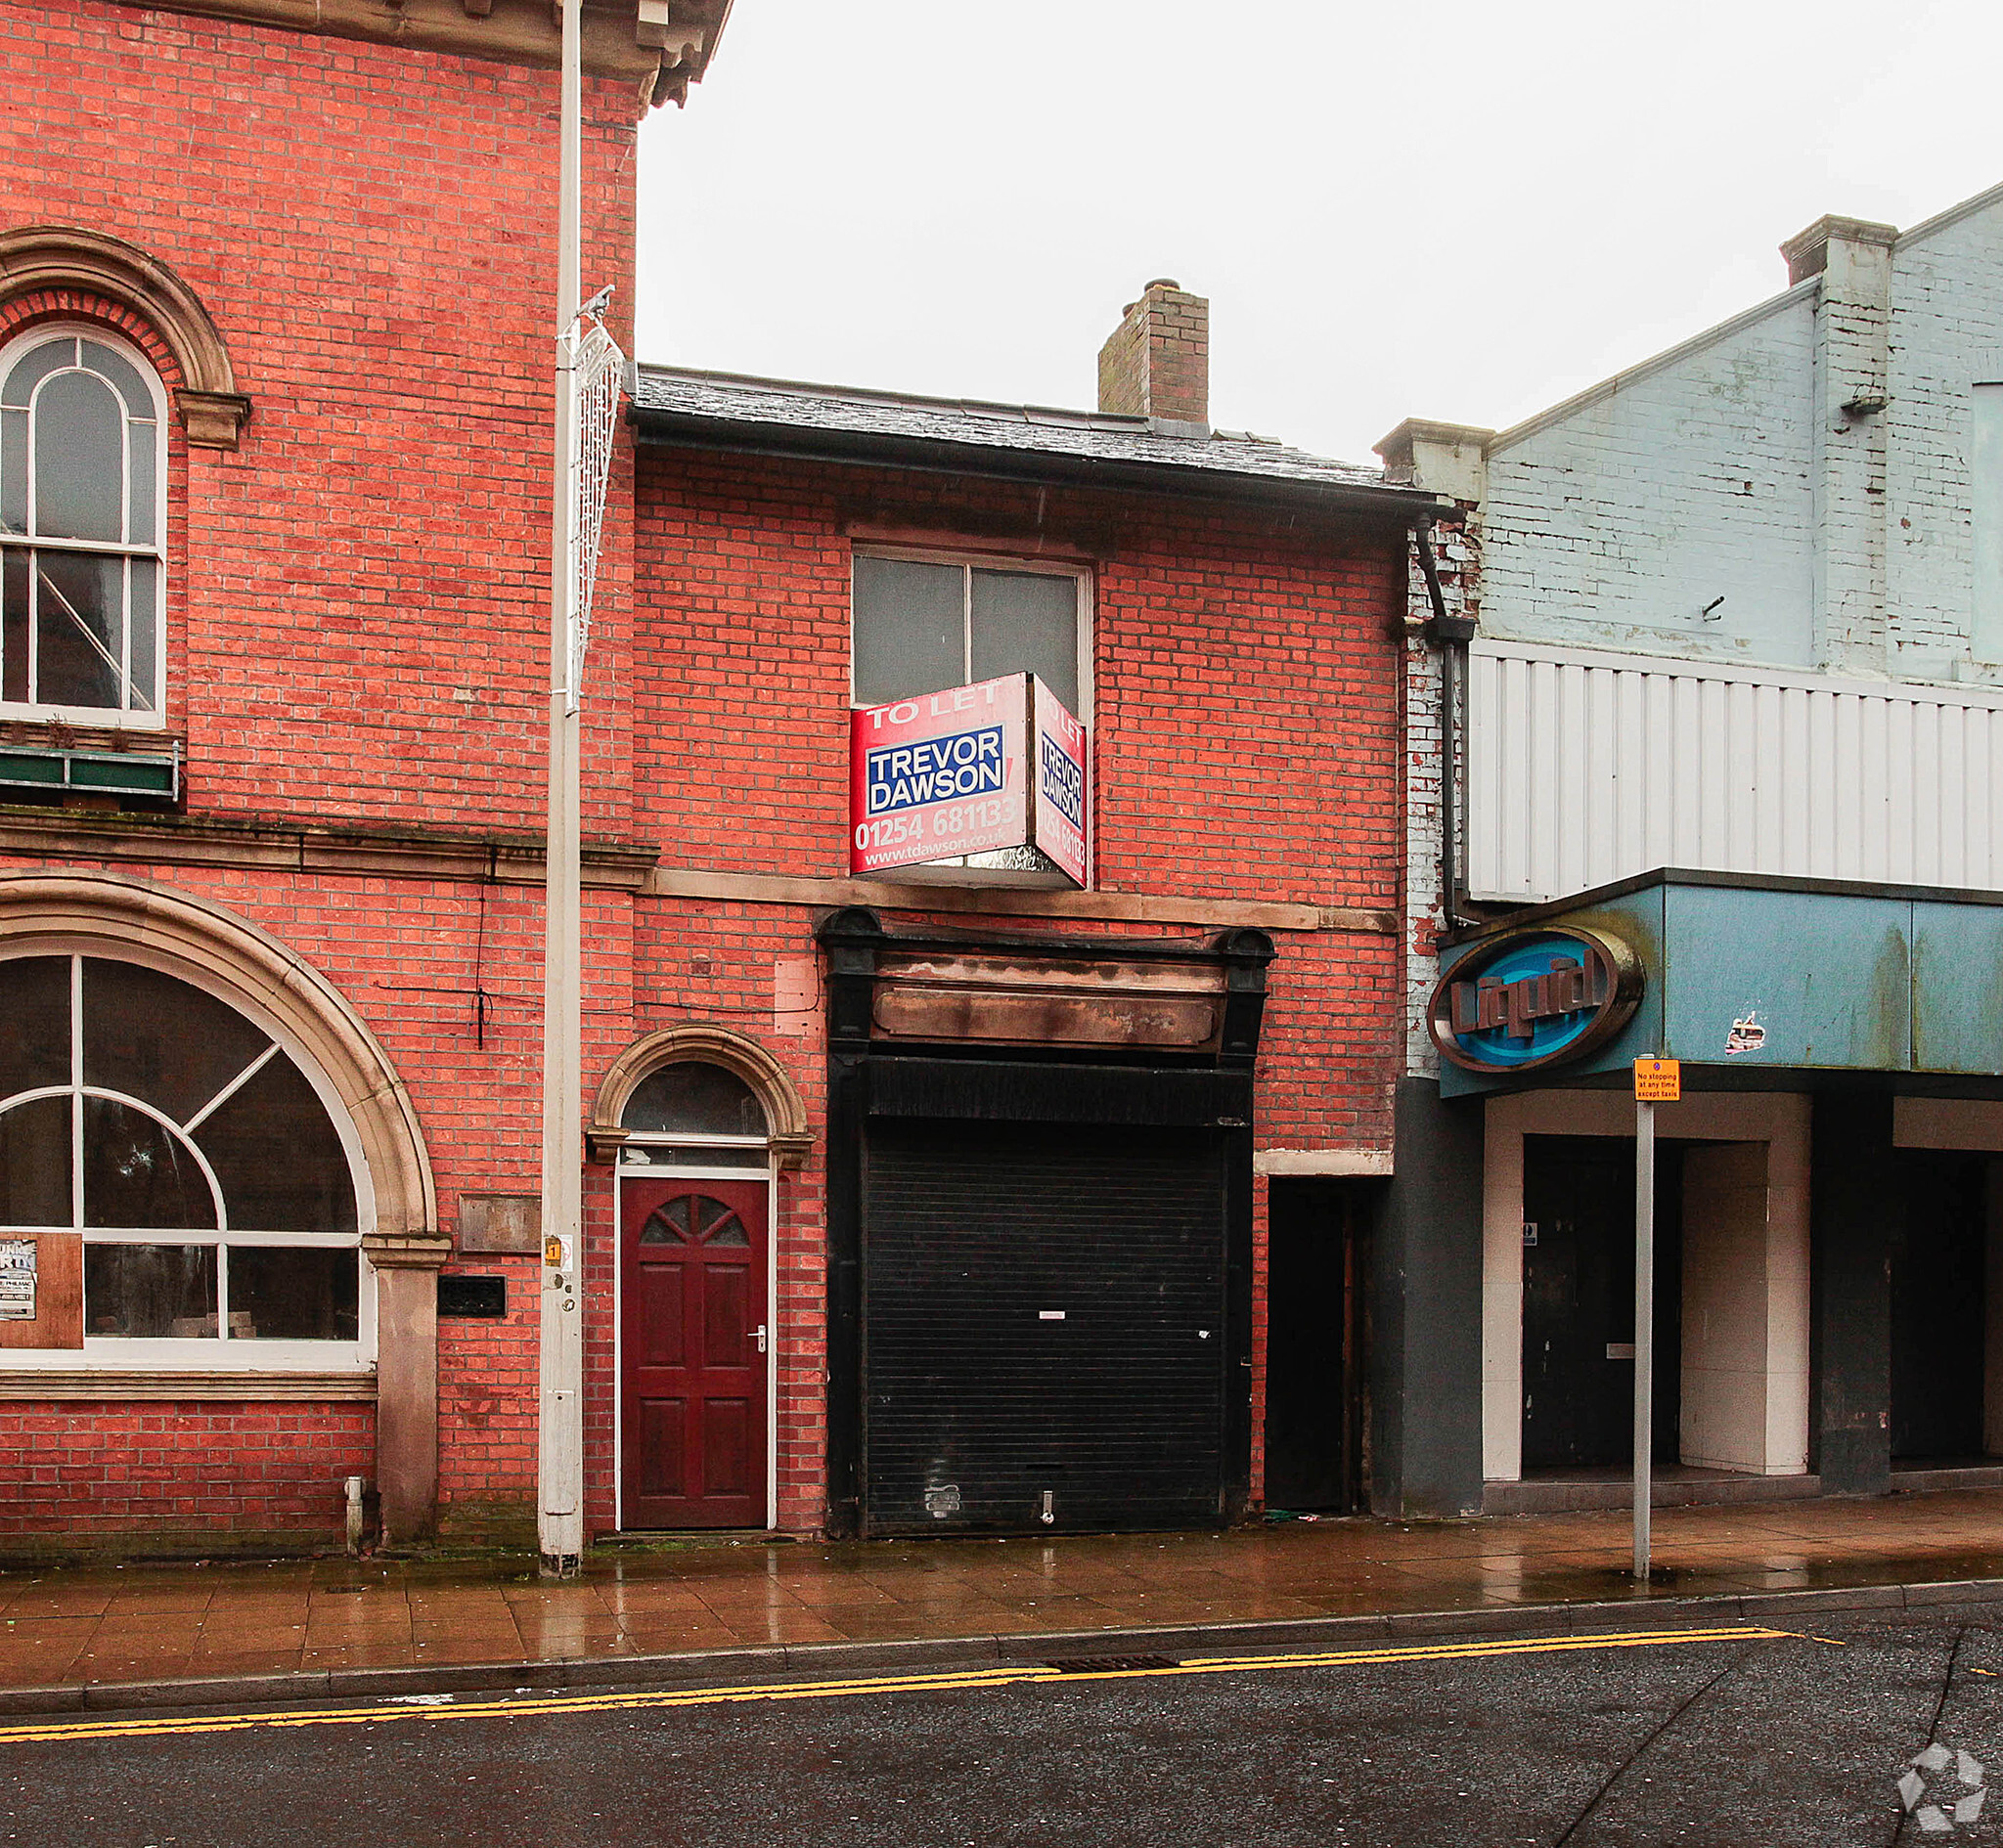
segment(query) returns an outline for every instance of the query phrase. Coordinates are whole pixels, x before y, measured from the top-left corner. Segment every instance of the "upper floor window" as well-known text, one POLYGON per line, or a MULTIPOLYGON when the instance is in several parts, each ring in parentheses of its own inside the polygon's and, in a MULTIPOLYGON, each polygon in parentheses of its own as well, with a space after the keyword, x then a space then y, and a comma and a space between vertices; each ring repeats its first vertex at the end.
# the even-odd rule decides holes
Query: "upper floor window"
POLYGON ((1090 578, 1082 569, 954 560, 936 556, 888 555, 859 550, 854 557, 852 623, 853 699, 858 706, 878 705, 1028 670, 1082 721, 1090 698, 1090 578))
POLYGON ((138 352, 100 329, 34 329, 0 350, 0 717, 44 717, 101 724, 159 725, 163 674, 166 405, 159 379, 138 352))

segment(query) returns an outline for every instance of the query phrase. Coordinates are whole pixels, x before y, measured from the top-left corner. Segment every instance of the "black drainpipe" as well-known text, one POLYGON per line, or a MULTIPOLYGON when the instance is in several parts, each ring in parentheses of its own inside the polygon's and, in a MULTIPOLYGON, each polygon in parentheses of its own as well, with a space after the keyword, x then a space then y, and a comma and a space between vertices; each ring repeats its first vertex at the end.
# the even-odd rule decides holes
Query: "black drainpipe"
POLYGON ((1433 612, 1423 631, 1427 640, 1442 651, 1442 724, 1441 861, 1444 924, 1450 932, 1461 923, 1459 901, 1462 888, 1457 857, 1458 811, 1457 770, 1459 756, 1458 722, 1461 654, 1477 630, 1472 617, 1448 615, 1427 526, 1414 524, 1412 534, 1433 612))

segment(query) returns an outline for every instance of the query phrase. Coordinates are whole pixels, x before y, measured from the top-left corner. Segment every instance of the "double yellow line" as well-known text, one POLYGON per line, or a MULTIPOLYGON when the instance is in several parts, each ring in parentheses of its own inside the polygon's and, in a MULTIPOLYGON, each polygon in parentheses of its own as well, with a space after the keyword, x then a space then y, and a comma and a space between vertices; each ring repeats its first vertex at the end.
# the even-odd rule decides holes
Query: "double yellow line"
POLYGON ((357 1707, 151 1717, 127 1713, 79 1720, 0 1726, 0 1745, 114 1738, 176 1738, 252 1731, 517 1718, 908 1694, 995 1690, 1024 1686, 1246 1673, 1271 1670, 1442 1661, 1781 1639, 1796 1634, 1758 1626, 1729 1626, 1544 1637, 1490 1639, 1294 1653, 1199 1657, 1169 1666, 1060 1670, 1039 1662, 914 1674, 686 1689, 459 1699, 424 1705, 391 1699, 357 1707))

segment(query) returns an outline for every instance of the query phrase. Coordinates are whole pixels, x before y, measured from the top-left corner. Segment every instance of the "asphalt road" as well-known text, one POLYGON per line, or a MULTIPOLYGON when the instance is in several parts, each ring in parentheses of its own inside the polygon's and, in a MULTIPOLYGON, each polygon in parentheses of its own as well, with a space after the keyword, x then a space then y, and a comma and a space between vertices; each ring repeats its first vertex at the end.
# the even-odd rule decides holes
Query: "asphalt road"
MULTIPOLYGON (((864 1848, 989 1848, 989 1844, 1282 1848, 1350 1844, 1834 1844, 2003 1840, 2003 1792, 1978 1822, 1931 1833, 1901 1808, 1895 1781, 1930 1741, 1969 1751, 2003 1782, 2003 1606, 1778 1619, 1800 1635, 1758 1635, 1743 1624, 1658 1640, 1470 1639, 1328 1650, 1342 1659, 1262 1658, 1254 1664, 1120 1675, 1058 1675, 1035 1665, 958 1676, 914 1672, 902 1687, 777 1682, 750 1699, 703 1689, 643 1694, 460 1696, 448 1701, 0 1723, 0 1843, 48 1848, 751 1848, 793 1843, 864 1848)), ((1970 1794, 1953 1766, 1935 1782, 1946 1804, 1970 1794)))

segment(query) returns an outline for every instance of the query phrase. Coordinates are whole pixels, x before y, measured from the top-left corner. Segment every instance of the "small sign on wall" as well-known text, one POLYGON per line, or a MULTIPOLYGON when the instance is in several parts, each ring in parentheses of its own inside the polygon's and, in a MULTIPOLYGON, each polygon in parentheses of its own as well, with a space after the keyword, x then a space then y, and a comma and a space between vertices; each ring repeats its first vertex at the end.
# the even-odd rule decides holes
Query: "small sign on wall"
POLYGON ((82 1239, 74 1232, 40 1232, 30 1237, 15 1236, 0 1238, 0 1349, 77 1349, 83 1345, 82 1311, 82 1239))
POLYGON ((459 1212, 459 1250, 471 1254, 533 1254, 541 1249, 540 1198, 536 1195, 469 1194, 461 1195, 459 1212))
POLYGON ((34 1321, 37 1316, 37 1240, 22 1238, 0 1239, 0 1321, 34 1321))
POLYGON ((1634 1063, 1634 1094, 1637 1102, 1680 1102, 1680 1064, 1678 1060, 1656 1058, 1652 1059, 1637 1059, 1634 1063))

